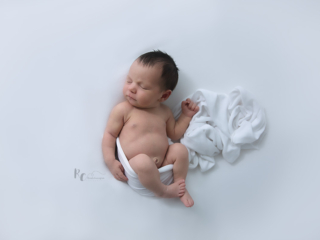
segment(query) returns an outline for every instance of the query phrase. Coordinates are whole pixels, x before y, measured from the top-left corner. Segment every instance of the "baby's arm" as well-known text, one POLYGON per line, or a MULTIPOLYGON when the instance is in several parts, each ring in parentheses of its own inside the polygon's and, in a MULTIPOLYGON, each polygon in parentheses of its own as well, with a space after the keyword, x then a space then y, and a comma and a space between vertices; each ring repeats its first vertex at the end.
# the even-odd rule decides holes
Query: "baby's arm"
POLYGON ((187 100, 182 102, 181 104, 182 112, 180 116, 176 122, 170 109, 168 109, 169 118, 167 121, 167 134, 169 138, 173 140, 177 140, 181 138, 185 132, 188 127, 191 120, 194 115, 199 111, 199 107, 193 101, 188 98, 187 100))
POLYGON ((123 174, 124 170, 121 163, 115 159, 115 150, 116 140, 124 124, 124 117, 125 109, 124 104, 120 103, 114 107, 110 114, 109 118, 104 134, 102 142, 102 148, 104 160, 107 166, 114 177, 118 180, 123 181, 128 181, 127 177, 123 174))

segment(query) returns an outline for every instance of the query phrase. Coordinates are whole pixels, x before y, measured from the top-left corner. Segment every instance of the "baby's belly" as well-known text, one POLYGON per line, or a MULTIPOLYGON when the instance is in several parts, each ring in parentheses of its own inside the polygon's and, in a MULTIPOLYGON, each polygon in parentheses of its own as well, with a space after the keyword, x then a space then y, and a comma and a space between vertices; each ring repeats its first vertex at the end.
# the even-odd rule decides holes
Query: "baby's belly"
POLYGON ((121 132, 119 139, 123 150, 128 160, 128 161, 139 154, 145 154, 149 156, 155 163, 158 168, 162 165, 168 149, 169 145, 167 137, 165 134, 154 133, 144 134, 140 136, 128 136, 125 132, 121 132))

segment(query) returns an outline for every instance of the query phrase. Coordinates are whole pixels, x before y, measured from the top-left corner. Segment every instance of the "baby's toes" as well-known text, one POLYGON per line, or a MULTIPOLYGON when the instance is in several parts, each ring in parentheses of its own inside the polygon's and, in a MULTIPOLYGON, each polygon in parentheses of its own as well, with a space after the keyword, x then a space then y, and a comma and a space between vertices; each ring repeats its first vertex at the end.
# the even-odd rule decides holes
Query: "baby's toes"
POLYGON ((185 180, 183 179, 179 180, 178 181, 179 187, 179 191, 185 189, 186 183, 185 185, 185 180))
POLYGON ((181 179, 177 181, 179 185, 184 184, 185 184, 185 180, 183 179, 181 179))
POLYGON ((185 193, 185 191, 182 191, 178 193, 179 197, 182 197, 185 193))
POLYGON ((185 184, 181 184, 180 186, 179 193, 185 193, 185 188, 186 190, 185 184))
POLYGON ((184 187, 182 188, 180 188, 179 191, 179 196, 183 196, 185 194, 186 188, 184 187))

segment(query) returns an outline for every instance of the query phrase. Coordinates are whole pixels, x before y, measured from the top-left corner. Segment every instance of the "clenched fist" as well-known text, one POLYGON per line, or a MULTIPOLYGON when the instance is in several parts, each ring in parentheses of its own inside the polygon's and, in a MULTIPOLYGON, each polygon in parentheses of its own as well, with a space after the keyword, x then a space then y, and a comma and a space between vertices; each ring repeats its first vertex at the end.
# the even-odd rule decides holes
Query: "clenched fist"
POLYGON ((181 103, 182 113, 187 116, 192 118, 199 110, 199 108, 192 100, 188 98, 189 99, 187 99, 181 103))

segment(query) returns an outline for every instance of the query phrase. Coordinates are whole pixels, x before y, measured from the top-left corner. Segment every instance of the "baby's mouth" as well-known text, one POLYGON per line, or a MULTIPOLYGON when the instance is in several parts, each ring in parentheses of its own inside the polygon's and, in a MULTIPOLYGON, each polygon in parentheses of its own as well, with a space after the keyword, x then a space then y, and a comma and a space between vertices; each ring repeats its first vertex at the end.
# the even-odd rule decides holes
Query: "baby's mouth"
POLYGON ((135 101, 136 100, 128 95, 127 96, 128 98, 135 101))

